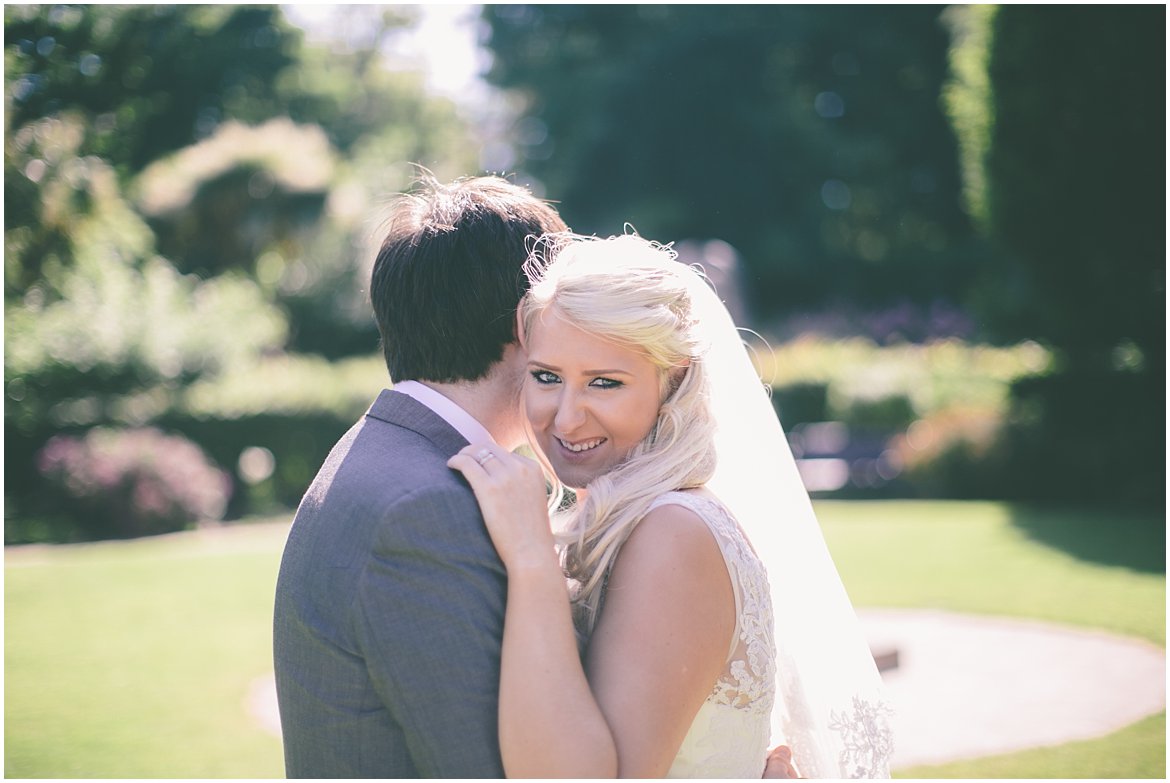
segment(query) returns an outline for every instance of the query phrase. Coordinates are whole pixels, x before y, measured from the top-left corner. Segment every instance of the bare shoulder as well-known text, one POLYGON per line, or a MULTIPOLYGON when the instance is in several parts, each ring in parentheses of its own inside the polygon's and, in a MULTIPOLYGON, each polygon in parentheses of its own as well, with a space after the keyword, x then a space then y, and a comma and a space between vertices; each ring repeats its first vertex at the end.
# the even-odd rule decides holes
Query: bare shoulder
POLYGON ((606 672, 629 689, 629 677, 615 675, 610 664, 627 673, 633 671, 646 688, 652 683, 662 686, 654 692, 660 695, 683 683, 681 672, 690 672, 695 680, 685 680, 695 701, 686 708, 696 710, 726 662, 736 622, 736 606, 730 574, 718 544, 703 518, 686 507, 670 504, 655 508, 640 521, 617 554, 599 621, 589 648, 590 682, 597 672, 606 672))
POLYGON ((644 515, 618 552, 602 608, 585 656, 588 680, 610 724, 623 762, 623 777, 661 777, 666 773, 697 713, 727 664, 736 627, 736 608, 730 577, 718 544, 704 519, 685 506, 665 503, 644 515))
POLYGON ((707 523, 695 511, 677 504, 664 504, 652 509, 637 525, 617 555, 611 587, 618 586, 632 572, 651 580, 685 571, 694 580, 707 583, 727 580, 725 563, 719 546, 707 523))

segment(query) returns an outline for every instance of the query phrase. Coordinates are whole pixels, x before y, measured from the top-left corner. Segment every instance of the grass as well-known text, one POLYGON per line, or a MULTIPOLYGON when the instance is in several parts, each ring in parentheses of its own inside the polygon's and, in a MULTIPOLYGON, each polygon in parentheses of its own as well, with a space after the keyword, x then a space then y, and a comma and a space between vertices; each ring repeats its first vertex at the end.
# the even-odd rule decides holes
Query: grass
POLYGON ((901 778, 1096 778, 1124 779, 1145 778, 1162 779, 1166 777, 1166 715, 1162 712, 1103 738, 942 765, 923 766, 900 771, 895 776, 901 778))
POLYGON ((828 544, 852 598, 859 605, 923 608, 1023 617, 1097 628, 1146 639, 1165 647, 1165 518, 1156 514, 1042 510, 991 502, 821 501, 816 504, 828 544))
POLYGON ((243 706, 251 681, 271 672, 271 612, 273 587, 286 525, 240 528, 222 536, 194 533, 119 543, 7 550, 5 561, 5 777, 280 777, 283 771, 280 741, 257 727, 243 706))
MULTIPOLYGON (((5 768, 6 777, 282 777, 280 742, 257 725, 244 706, 250 684, 271 671, 270 634, 272 592, 287 520, 125 542, 73 546, 9 548, 5 560, 6 661, 5 768)), ((1125 633, 1165 645, 1164 518, 1044 511, 992 503, 818 502, 826 535, 850 592, 859 605, 905 606, 1031 617, 1125 633)), ((1160 777, 1165 774, 1165 724, 1163 716, 1147 719, 1107 738, 942 766, 900 771, 899 777, 1160 777)))

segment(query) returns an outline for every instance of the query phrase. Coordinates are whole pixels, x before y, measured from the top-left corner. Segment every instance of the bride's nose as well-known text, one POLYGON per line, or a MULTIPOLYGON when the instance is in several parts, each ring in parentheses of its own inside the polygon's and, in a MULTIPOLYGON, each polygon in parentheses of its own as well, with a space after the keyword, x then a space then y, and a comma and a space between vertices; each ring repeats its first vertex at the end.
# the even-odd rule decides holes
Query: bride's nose
POLYGON ((584 423, 586 419, 585 410, 580 395, 571 390, 564 390, 559 396, 554 422, 556 429, 563 434, 569 434, 584 423))

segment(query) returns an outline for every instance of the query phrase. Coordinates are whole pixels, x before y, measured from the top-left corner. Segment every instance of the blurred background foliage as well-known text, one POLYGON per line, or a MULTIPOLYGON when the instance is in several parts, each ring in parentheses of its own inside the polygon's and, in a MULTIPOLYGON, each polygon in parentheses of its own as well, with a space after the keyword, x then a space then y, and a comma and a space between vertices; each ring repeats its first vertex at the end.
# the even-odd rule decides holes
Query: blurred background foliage
POLYGON ((926 6, 494 5, 481 8, 481 41, 490 53, 487 101, 461 103, 429 89, 421 72, 386 58, 387 47, 412 35, 426 11, 419 6, 339 6, 332 12, 360 35, 308 35, 280 6, 6 5, 5 19, 5 541, 11 543, 136 535, 293 507, 336 438, 387 383, 365 291, 378 208, 424 164, 442 179, 494 170, 554 199, 575 231, 614 234, 627 222, 724 276, 723 290, 743 321, 768 339, 756 348, 779 411, 817 494, 840 497, 974 497, 1165 508, 1165 9, 1158 6, 926 6))
POLYGON ((865 308, 960 298, 974 272, 969 222, 954 194, 960 186, 954 139, 937 99, 947 74, 948 35, 934 6, 531 6, 489 6, 494 82, 528 95, 520 142, 525 163, 563 203, 567 219, 575 228, 614 233, 628 220, 647 236, 723 239, 738 250, 751 276, 750 305, 764 317, 841 301, 865 308))

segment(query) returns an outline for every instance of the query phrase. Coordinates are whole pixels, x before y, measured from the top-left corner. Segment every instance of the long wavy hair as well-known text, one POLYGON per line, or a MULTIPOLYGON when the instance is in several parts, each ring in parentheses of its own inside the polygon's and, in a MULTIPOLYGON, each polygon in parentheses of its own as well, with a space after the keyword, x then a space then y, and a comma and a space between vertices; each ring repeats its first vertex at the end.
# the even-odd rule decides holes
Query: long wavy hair
POLYGON ((710 479, 715 469, 714 418, 710 412, 703 326, 693 315, 692 293, 694 286, 707 285, 699 272, 677 261, 674 250, 631 234, 601 239, 564 233, 543 236, 535 245, 524 269, 532 284, 519 309, 523 334, 529 334, 542 314, 554 307, 558 315, 579 329, 645 354, 659 370, 661 405, 656 422, 646 436, 615 469, 588 482, 581 502, 564 504, 565 490, 541 456, 554 488, 550 503, 564 570, 573 587, 574 620, 582 640, 587 639, 595 625, 609 575, 617 553, 655 499, 665 492, 701 486, 710 479))

